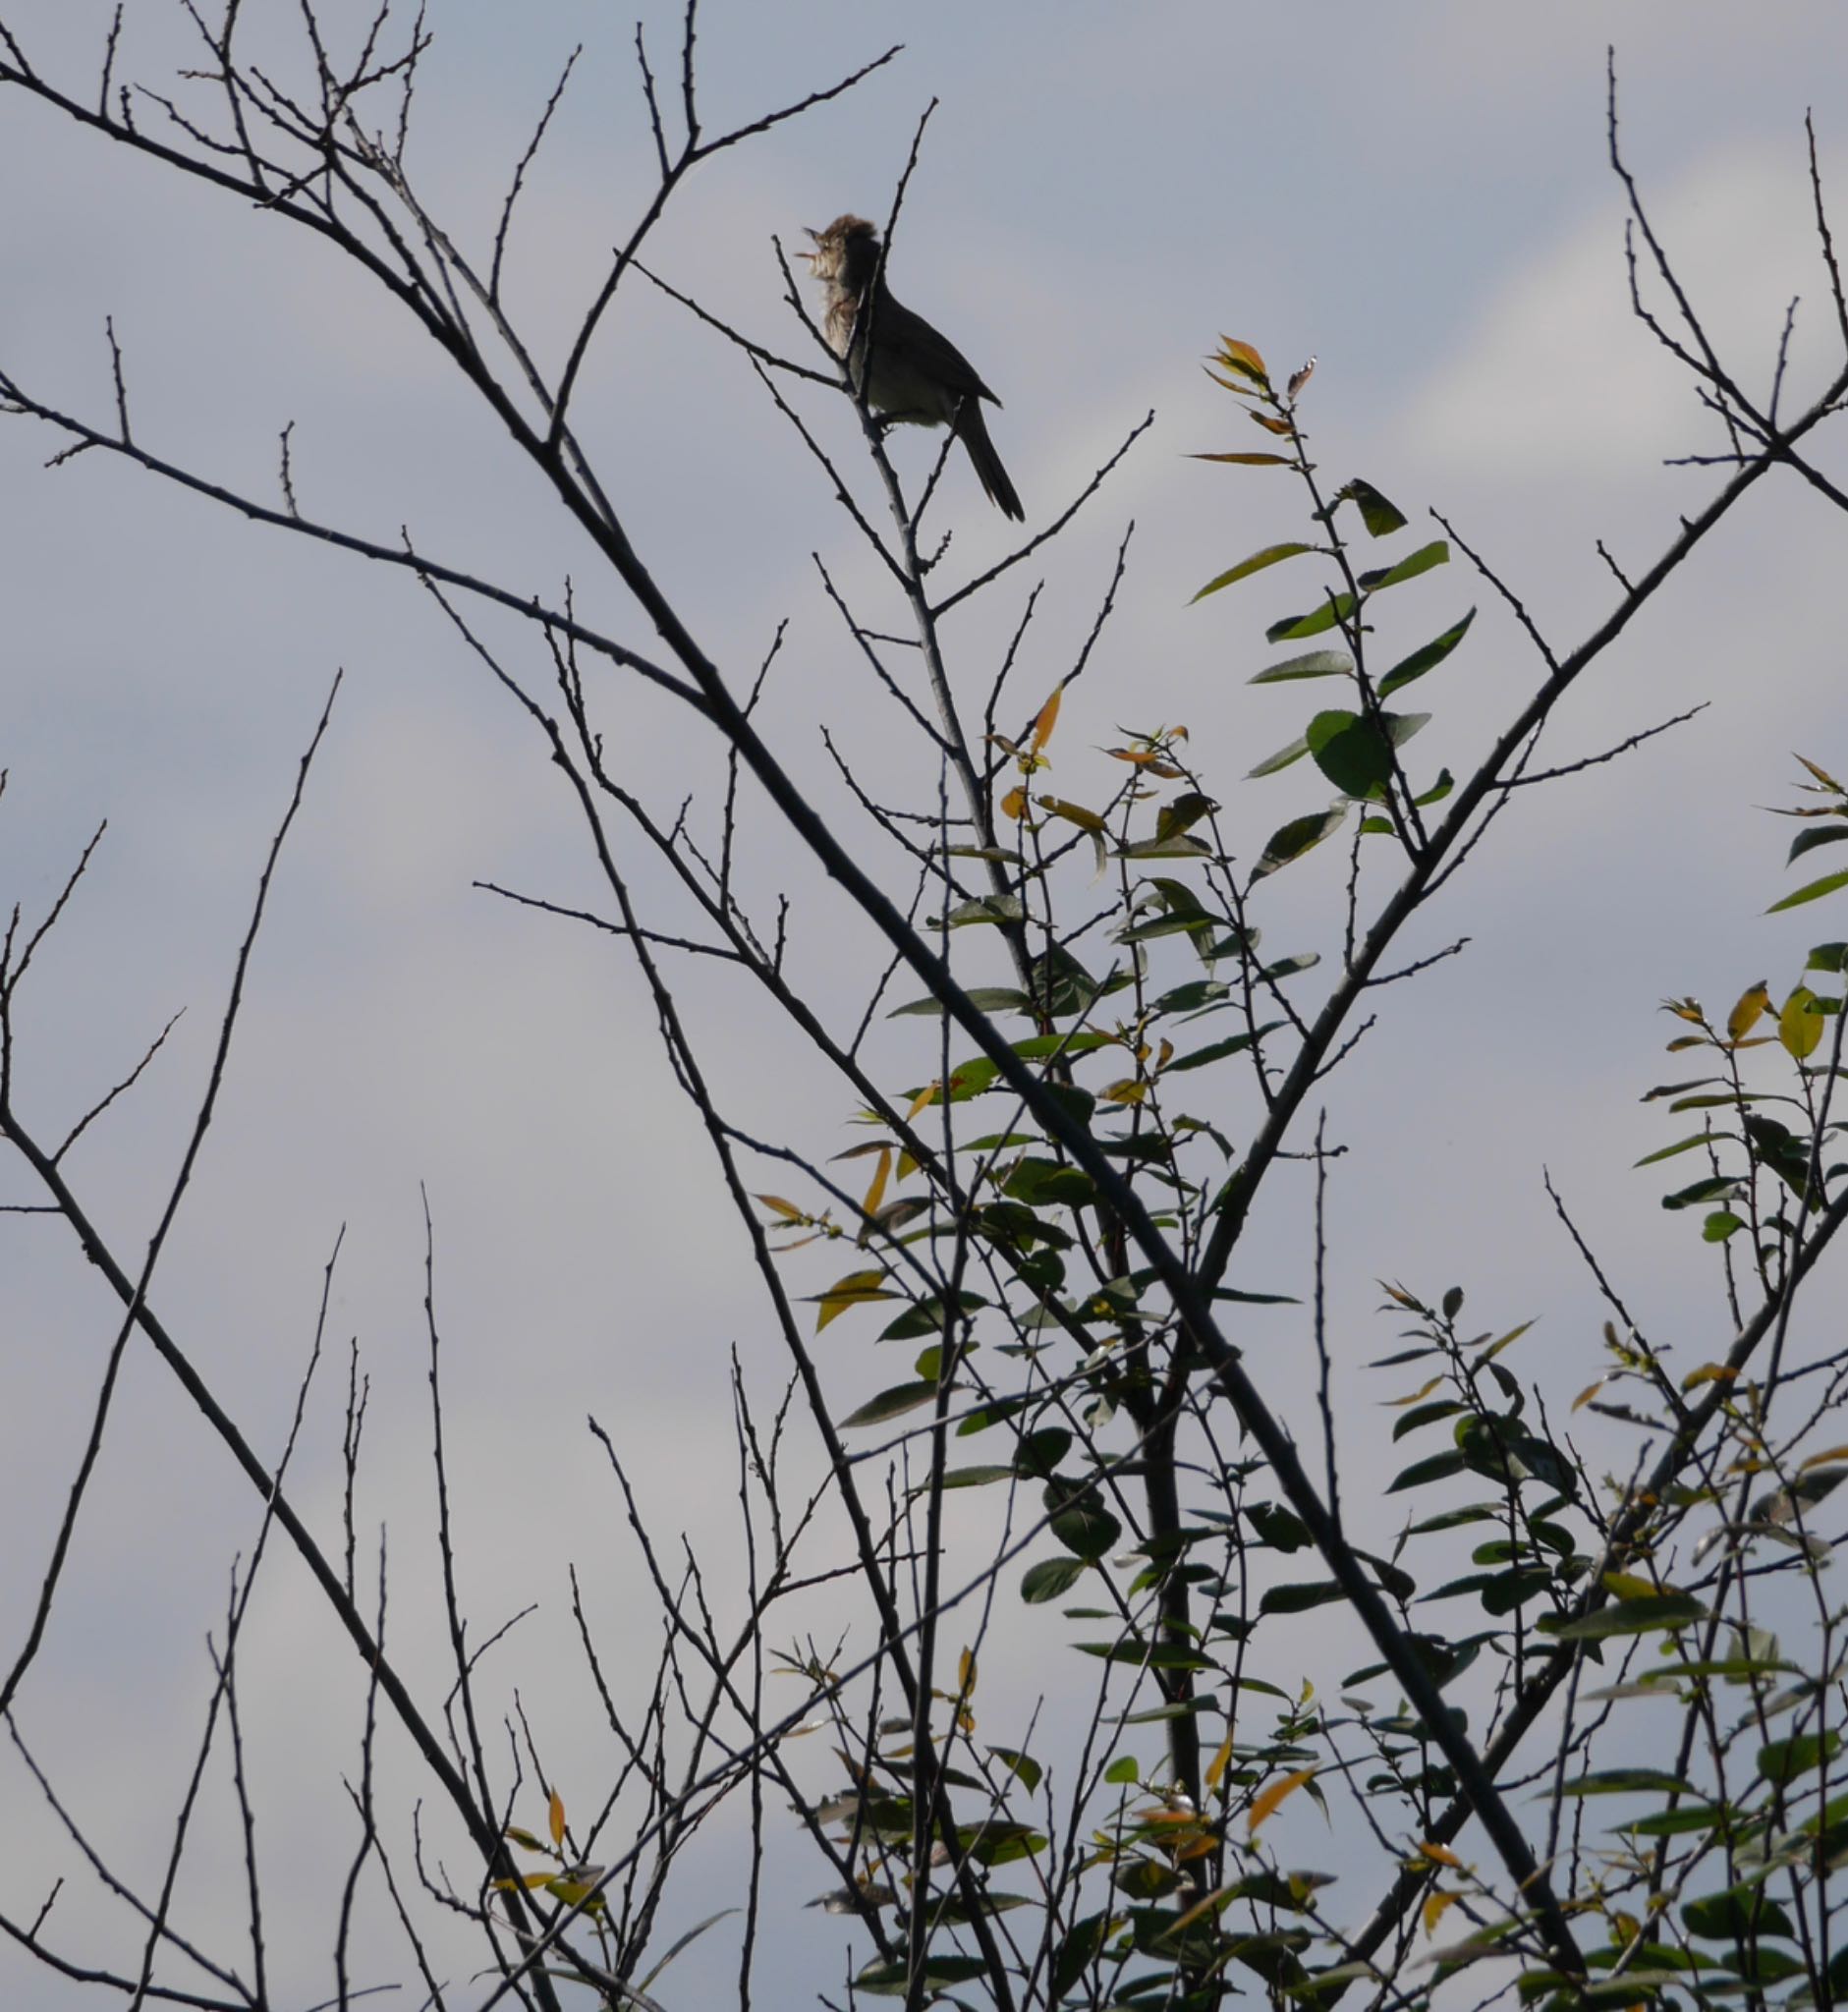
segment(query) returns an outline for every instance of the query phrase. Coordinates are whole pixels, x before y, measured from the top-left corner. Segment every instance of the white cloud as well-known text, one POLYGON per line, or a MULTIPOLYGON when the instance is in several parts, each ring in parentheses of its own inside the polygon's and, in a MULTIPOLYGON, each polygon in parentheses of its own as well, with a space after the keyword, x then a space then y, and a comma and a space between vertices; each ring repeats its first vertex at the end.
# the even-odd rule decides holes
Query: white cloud
MULTIPOLYGON (((1722 447, 1717 426, 1697 407, 1690 374, 1634 316, 1623 253, 1625 210, 1615 195, 1514 271, 1481 316, 1436 363, 1400 422, 1402 440, 1458 472, 1583 478, 1598 469, 1630 475, 1668 456, 1722 447)), ((1792 346, 1792 392, 1816 379, 1813 367, 1828 311, 1809 201, 1794 148, 1739 141, 1709 155, 1658 196, 1644 195, 1654 230, 1723 362, 1756 399, 1766 396, 1784 304, 1797 294, 1809 297, 1792 346)), ((1638 241, 1644 299, 1679 340, 1689 336, 1638 241)))

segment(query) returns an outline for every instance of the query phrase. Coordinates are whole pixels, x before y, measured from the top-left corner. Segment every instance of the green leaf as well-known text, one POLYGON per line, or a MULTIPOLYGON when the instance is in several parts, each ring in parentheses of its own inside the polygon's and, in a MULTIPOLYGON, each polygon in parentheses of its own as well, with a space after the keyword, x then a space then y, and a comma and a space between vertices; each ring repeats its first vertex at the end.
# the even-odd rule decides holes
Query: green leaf
POLYGON ((1010 1749, 996 1746, 988 1749, 989 1754, 1000 1760, 1024 1783, 1030 1794, 1036 1791, 1043 1774, 1042 1766, 1029 1755, 1010 1749))
POLYGON ((1740 1814, 1728 1805, 1683 1807, 1643 1817, 1619 1826, 1624 1833, 1645 1836, 1668 1836, 1716 1829, 1729 1820, 1737 1821, 1740 1814))
POLYGON ((1079 1920, 1064 1935, 1051 1967, 1051 2000, 1056 2004, 1072 1992, 1102 1947, 1109 1926, 1109 1914, 1100 1912, 1079 1920))
POLYGON ((1653 1164, 1708 1143, 1715 1135, 1706 1131, 1688 1137, 1646 1155, 1633 1163, 1633 1168, 1640 1168, 1653 1164))
POLYGON ((1745 1221, 1729 1210, 1716 1210, 1704 1217, 1702 1232, 1703 1240, 1708 1243, 1721 1243, 1745 1227, 1745 1221))
POLYGON ((1619 1767, 1591 1771, 1562 1785, 1561 1793, 1568 1798, 1622 1793, 1650 1793, 1692 1794, 1696 1792, 1692 1784, 1679 1775, 1645 1767, 1626 1768, 1619 1767))
POLYGON ((1093 1563, 1105 1555, 1121 1537, 1122 1527, 1117 1518, 1101 1507, 1095 1493, 1081 1489, 1073 1492, 1055 1480, 1045 1490, 1046 1507, 1053 1510, 1048 1527, 1055 1539, 1085 1563, 1093 1563))
POLYGON ((1842 973, 1848 970, 1848 942, 1835 941, 1814 946, 1810 952, 1806 966, 1807 970, 1830 973, 1842 973))
POLYGON ((1455 1451, 1447 1451, 1423 1460, 1404 1470, 1390 1484, 1386 1492, 1396 1492, 1428 1484, 1433 1481, 1451 1477, 1464 1471, 1465 1463, 1462 1453, 1455 1451))
POLYGON ((1307 615, 1285 618, 1269 627, 1264 634, 1270 643, 1304 640, 1326 631, 1352 615, 1356 606, 1355 596, 1345 591, 1331 596, 1318 607, 1307 615))
POLYGON ((931 1381, 915 1381, 894 1386, 876 1395, 843 1421, 844 1427, 855 1427, 883 1423, 932 1402, 937 1394, 937 1385, 931 1381))
POLYGON ((973 898, 951 911, 945 919, 946 926, 953 928, 977 924, 998 924, 1025 920, 1025 906, 1019 897, 1011 895, 992 895, 973 898))
POLYGON ((1308 1527, 1287 1507, 1268 1503, 1246 1505, 1246 1515, 1265 1547, 1287 1553, 1308 1547, 1314 1542, 1308 1527))
POLYGON ((1015 1470, 1009 1465, 990 1465, 947 1470, 942 1477, 942 1484, 945 1490, 987 1485, 1015 1478, 1015 1470))
POLYGON ((1817 879, 1771 905, 1764 913, 1773 914, 1799 906, 1833 892, 1848 885, 1848 868, 1817 879))
POLYGON ((1072 1442, 1073 1433, 1062 1425, 1039 1429, 1023 1435, 1016 1449, 1014 1465, 1020 1474, 1048 1481, 1072 1442))
POLYGON ((1321 649, 1286 659, 1260 671, 1248 681, 1254 686, 1321 677, 1353 675, 1355 666, 1352 658, 1346 651, 1321 649))
POLYGON ((1261 760, 1248 772, 1247 779, 1255 779, 1277 772, 1294 764, 1309 753, 1309 744, 1306 738, 1300 737, 1261 760))
POLYGON ((1285 542, 1269 546, 1252 554, 1212 580, 1191 598, 1196 602, 1234 583, 1289 558, 1307 553, 1317 548, 1304 542, 1285 542))
POLYGON ((1473 606, 1461 620, 1432 641, 1414 651, 1391 668, 1378 682, 1377 693, 1382 699, 1433 668, 1455 649, 1473 623, 1477 611, 1473 606))
POLYGON ((1738 1184, 1736 1177, 1717 1176, 1707 1178, 1673 1194, 1663 1197, 1661 1205, 1666 1209, 1676 1210, 1721 1199, 1730 1195, 1736 1191, 1738 1184))
POLYGON ((1042 1560, 1028 1569, 1021 1582, 1021 1597, 1028 1604, 1043 1603, 1058 1597, 1072 1587, 1086 1570, 1085 1561, 1074 1557, 1060 1557, 1042 1560))
POLYGON ((1743 1941, 1760 1935, 1794 1937, 1796 1928, 1782 1907, 1755 1885, 1743 1884, 1690 1901, 1682 1907, 1682 1918, 1691 1933, 1725 1941, 1743 1941))
MULTIPOLYGON (((909 1306, 888 1324, 878 1337, 879 1341, 921 1339, 942 1336, 944 1325, 944 1309, 941 1300, 933 1298, 909 1306)), ((982 1295, 965 1291, 958 1295, 959 1312, 965 1316, 989 1304, 982 1295)))
POLYGON ((1311 813, 1291 820, 1271 835, 1252 875, 1253 884, 1301 857, 1338 829, 1345 819, 1345 805, 1320 813, 1311 813))
MULTIPOLYGON (((984 1014, 1027 1011, 1032 1006, 1027 994, 1015 988, 1003 987, 968 987, 965 992, 971 1004, 984 1014)), ((925 997, 892 1009, 886 1017, 924 1016, 940 1018, 945 1010, 941 1001, 933 997, 925 997)))
POLYGON ((1429 714, 1395 715, 1383 713, 1371 720, 1349 710, 1331 709, 1316 714, 1304 736, 1314 760, 1330 782, 1353 798, 1380 796, 1393 772, 1393 750, 1407 742, 1428 721, 1429 714))
POLYGON ((1457 1414, 1465 1408, 1459 1400, 1434 1400, 1404 1413, 1395 1423, 1391 1438, 1395 1442, 1427 1425, 1457 1414))
POLYGON ((1687 1627, 1708 1618, 1708 1611, 1703 1602, 1687 1593, 1670 1593, 1618 1600, 1574 1620, 1542 1619, 1538 1626, 1558 1641, 1599 1641, 1615 1637, 1687 1627))
POLYGON ((1825 824, 1812 825, 1800 833, 1793 841, 1787 856, 1787 866, 1806 853, 1826 844, 1848 840, 1848 825, 1839 821, 1825 824))
MULTIPOLYGON (((925 1951, 923 1969, 927 1995, 937 1996, 944 1987, 973 1982, 988 1974, 985 1959, 925 1951)), ((902 1958, 870 1964, 854 1980, 858 1989, 869 1995, 905 1998, 911 1987, 912 1979, 908 1961, 902 1958)))
POLYGON ((1766 1744, 1758 1755, 1757 1770, 1761 1778, 1777 1785, 1783 1785, 1832 1760, 1841 1750, 1842 1736, 1831 1728, 1823 1735, 1806 1734, 1766 1744))
POLYGON ((1368 593, 1375 592, 1413 578, 1448 561, 1450 555, 1447 542, 1440 538, 1419 548, 1390 567, 1361 574, 1360 585, 1368 593))
POLYGON ((1358 505, 1366 530, 1375 538, 1389 534, 1406 526, 1407 519, 1380 491, 1365 480, 1357 478, 1347 483, 1337 494, 1335 501, 1352 500, 1358 505))
POLYGON ((1262 1594, 1260 1605, 1260 1613, 1297 1613, 1346 1597, 1338 1583, 1329 1581, 1271 1586, 1262 1594))
POLYGON ((1254 1033, 1242 1034, 1175 1058, 1163 1073, 1169 1075, 1197 1068, 1246 1050, 1283 1023, 1265 1023, 1254 1033))
POLYGON ((1134 1757, 1126 1755, 1112 1760, 1101 1778, 1110 1785, 1135 1785, 1140 1779, 1140 1767, 1134 1757))

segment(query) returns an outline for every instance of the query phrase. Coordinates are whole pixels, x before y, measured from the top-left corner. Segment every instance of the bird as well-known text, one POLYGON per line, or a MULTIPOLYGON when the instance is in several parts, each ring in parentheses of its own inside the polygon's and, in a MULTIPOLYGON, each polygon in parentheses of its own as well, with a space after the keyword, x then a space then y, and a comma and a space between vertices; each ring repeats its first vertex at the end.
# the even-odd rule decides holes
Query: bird
POLYGON ((1009 519, 1024 520, 1024 508, 988 434, 980 401, 1001 403, 957 348, 921 316, 896 302, 883 282, 878 229, 865 218, 843 213, 822 231, 806 230, 815 249, 804 254, 826 295, 822 333, 829 348, 846 365, 853 390, 884 424, 949 425, 965 447, 986 495, 1009 519))

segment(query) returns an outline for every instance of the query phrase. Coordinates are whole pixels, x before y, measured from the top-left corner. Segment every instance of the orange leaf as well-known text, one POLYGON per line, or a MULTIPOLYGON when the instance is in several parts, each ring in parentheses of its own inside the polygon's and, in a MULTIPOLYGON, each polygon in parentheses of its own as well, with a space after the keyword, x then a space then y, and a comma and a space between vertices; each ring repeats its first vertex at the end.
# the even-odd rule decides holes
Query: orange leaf
POLYGON ((1028 806, 1028 794, 1025 786, 1017 785, 1003 796, 1000 808, 1003 816, 1015 821, 1022 821, 1025 817, 1028 806))
POLYGON ((1056 725, 1062 699, 1063 686, 1056 688, 1041 707, 1033 727, 1029 751, 1036 755, 1049 740, 1056 725))
POLYGON ((1251 1806, 1248 1816, 1248 1834, 1254 1835, 1286 1799, 1313 1778, 1316 1770, 1313 1767, 1296 1771, 1278 1778, 1257 1796, 1251 1806))
POLYGON ((1798 1470, 1799 1475, 1818 1467, 1848 1460, 1848 1446, 1838 1445, 1811 1455, 1802 1462, 1798 1470))
POLYGON ((1421 1854, 1434 1862, 1453 1869, 1460 1869, 1462 1864, 1457 1855, 1446 1846, 1430 1841, 1422 1841, 1418 1847, 1421 1854))
POLYGON ((562 1846, 566 1829, 566 1814, 561 1795, 555 1788, 550 1795, 548 1816, 550 1834, 555 1849, 562 1846))

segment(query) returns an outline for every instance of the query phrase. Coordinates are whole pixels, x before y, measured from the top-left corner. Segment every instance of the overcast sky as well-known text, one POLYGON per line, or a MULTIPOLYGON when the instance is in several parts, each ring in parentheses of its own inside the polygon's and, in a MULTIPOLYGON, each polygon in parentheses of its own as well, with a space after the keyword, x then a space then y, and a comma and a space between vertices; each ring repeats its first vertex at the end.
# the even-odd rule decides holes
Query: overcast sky
MULTIPOLYGON (((709 1152, 667 1072, 635 970, 606 940, 473 889, 486 878, 568 903, 594 897, 582 838, 534 733, 410 579, 259 527, 96 453, 47 474, 57 436, 17 418, 0 424, 0 899, 39 915, 100 820, 110 831, 20 1011, 18 1104, 56 1136, 186 1007, 161 1062, 71 1159, 98 1224, 131 1253, 152 1228, 185 1142, 262 856, 337 667, 347 679, 275 887, 221 1111, 151 1297, 265 1454, 287 1428, 325 1263, 344 1224, 329 1341, 359 1336, 375 1393, 362 1521, 389 1525, 405 1659, 437 1687, 422 1344, 420 1182, 428 1185, 471 1608, 483 1634, 532 1599, 543 1609, 502 1652, 567 1791, 596 1799, 606 1745, 568 1631, 567 1559, 618 1632, 646 1608, 588 1411, 613 1429, 666 1534, 734 1544, 722 1373, 735 1343, 768 1398, 782 1372, 738 1235, 716 1222, 709 1152)), ((1321 464, 1456 522, 1564 646, 1596 623, 1615 591, 1594 541, 1640 571, 1717 479, 1662 460, 1715 444, 1687 383, 1627 311, 1619 191, 1605 161, 1605 42, 1616 35, 1626 145, 1665 239, 1732 363, 1762 392, 1794 295, 1793 394, 1817 383, 1831 322, 1810 216, 1801 121, 1810 102, 1848 241, 1844 37, 1838 5, 1244 6, 1043 0, 920 6, 708 0, 699 40, 704 115, 714 130, 805 94, 902 40, 906 53, 847 98, 702 166, 669 211, 650 262, 757 340, 800 355, 770 245, 849 208, 883 217, 921 114, 936 98, 889 276, 967 352, 1005 404, 990 427, 1036 526, 1056 512, 1151 406, 1155 426, 1040 570, 1049 587, 1020 685, 1036 700, 1067 667, 1133 519, 1128 584, 1053 748, 1061 793, 1098 799, 1118 732, 1182 721, 1244 847, 1306 806, 1300 777, 1238 779, 1302 725, 1298 688, 1248 688, 1288 587, 1185 604, 1204 578, 1300 525, 1279 478, 1184 458, 1249 441, 1198 362, 1221 332, 1318 369, 1304 407, 1321 464)), ((1696 722, 1510 813, 1411 949, 1470 935, 1468 955, 1382 998, 1381 1023, 1331 1095, 1339 1344, 1358 1365, 1383 1337, 1374 1280, 1468 1287, 1485 1325, 1536 1317, 1564 1399, 1597 1372, 1600 1313, 1540 1193, 1547 1165, 1688 1366, 1722 1338, 1710 1258, 1631 1163, 1670 1135, 1639 1094, 1667 1074, 1660 997, 1792 982, 1824 911, 1776 919, 1792 752, 1848 762, 1839 587, 1843 524, 1791 479, 1762 488, 1559 715, 1554 757, 1594 752, 1699 701, 1696 722)), ((269 500, 287 422, 303 511, 556 598, 568 574, 596 625, 646 647, 652 637, 408 317, 322 245, 0 92, 0 365, 48 402, 102 421, 112 409, 104 315, 123 344, 136 437, 159 454, 269 500)), ((819 725, 895 792, 918 772, 819 593, 812 553, 857 591, 877 586, 823 479, 734 351, 639 286, 591 352, 577 420, 643 555, 738 687, 790 620, 766 719, 778 753, 823 794, 819 725)), ((100 1846, 153 1882, 210 1683, 204 1645, 258 1506, 149 1355, 137 1352, 20 1726, 100 1846)), ((570 48, 587 49, 516 219, 508 287, 548 363, 648 195, 651 152, 625 17, 589 0, 433 0, 414 159, 423 199, 474 250, 570 48)), ((360 1678, 291 1560, 277 1559, 245 1650, 285 2003, 325 1990, 330 1898, 345 1871, 360 1678)), ((113 1304, 62 1226, 0 1215, 0 1662, 21 1639, 114 1325, 113 1304)), ((756 1132, 836 1151, 849 1111, 757 1004, 695 974, 692 1009, 724 1091, 756 1132)), ((1480 600, 1485 611, 1436 699, 1443 757, 1459 765, 1533 686, 1537 660, 1461 566, 1419 583, 1408 647, 1480 600)), ((875 955, 754 802, 751 895, 794 895, 794 965, 849 1024, 875 955)), ((618 763, 662 812, 723 781, 695 722, 610 679, 598 701, 618 763)), ((111 8, 86 0, 16 0, 0 9, 38 68, 89 101, 111 8)), ((0 1795, 0 1908, 28 1916, 72 1856, 11 1762, 0 1795)), ((117 72, 165 92, 194 56, 166 0, 131 0, 117 72)), ((341 1362, 321 1368, 296 1490, 325 1529, 337 1514, 341 1362)), ((239 1920, 235 1841, 218 1803, 182 1890, 203 1936, 239 1920)), ((1266 917, 1277 951, 1329 946, 1340 875, 1328 860, 1266 917)), ((960 569, 1000 556, 1011 532, 954 463, 943 503, 960 569)), ((959 690, 984 692, 1027 583, 952 635, 959 690)), ((92 2001, 0 1948, 0 2004, 28 2012, 92 2001)), ((294 0, 247 0, 251 32, 298 79, 294 0)), ((669 2006, 718 2002, 731 1944, 663 1981, 669 2006)), ((840 1324, 823 1353, 850 1391, 895 1379, 840 1324)), ((88 1898, 54 1914, 72 1946, 124 1946, 88 1898)), ((1381 1471, 1379 1452, 1363 1384, 1350 1448, 1359 1475, 1381 1471)), ((1059 1660, 1038 1615, 1039 1666, 994 1688, 1018 1707, 1059 1660)), ((844 451, 851 416, 816 389, 802 409, 844 451)), ((897 1089, 926 1073, 897 1034, 874 1051, 897 1089)), ((1300 1291, 1291 1238, 1248 1287, 1300 1291)), ((656 69, 675 66, 673 9, 647 9, 656 69)), ((1280 1347, 1260 1377, 1287 1401, 1303 1357, 1280 1347)), ((733 1897, 682 1893, 667 1936, 733 1897)), ((543 675, 514 625, 489 626, 523 674, 543 675)), ((0 1165, 0 1202, 36 1201, 24 1167, 0 1165)))

